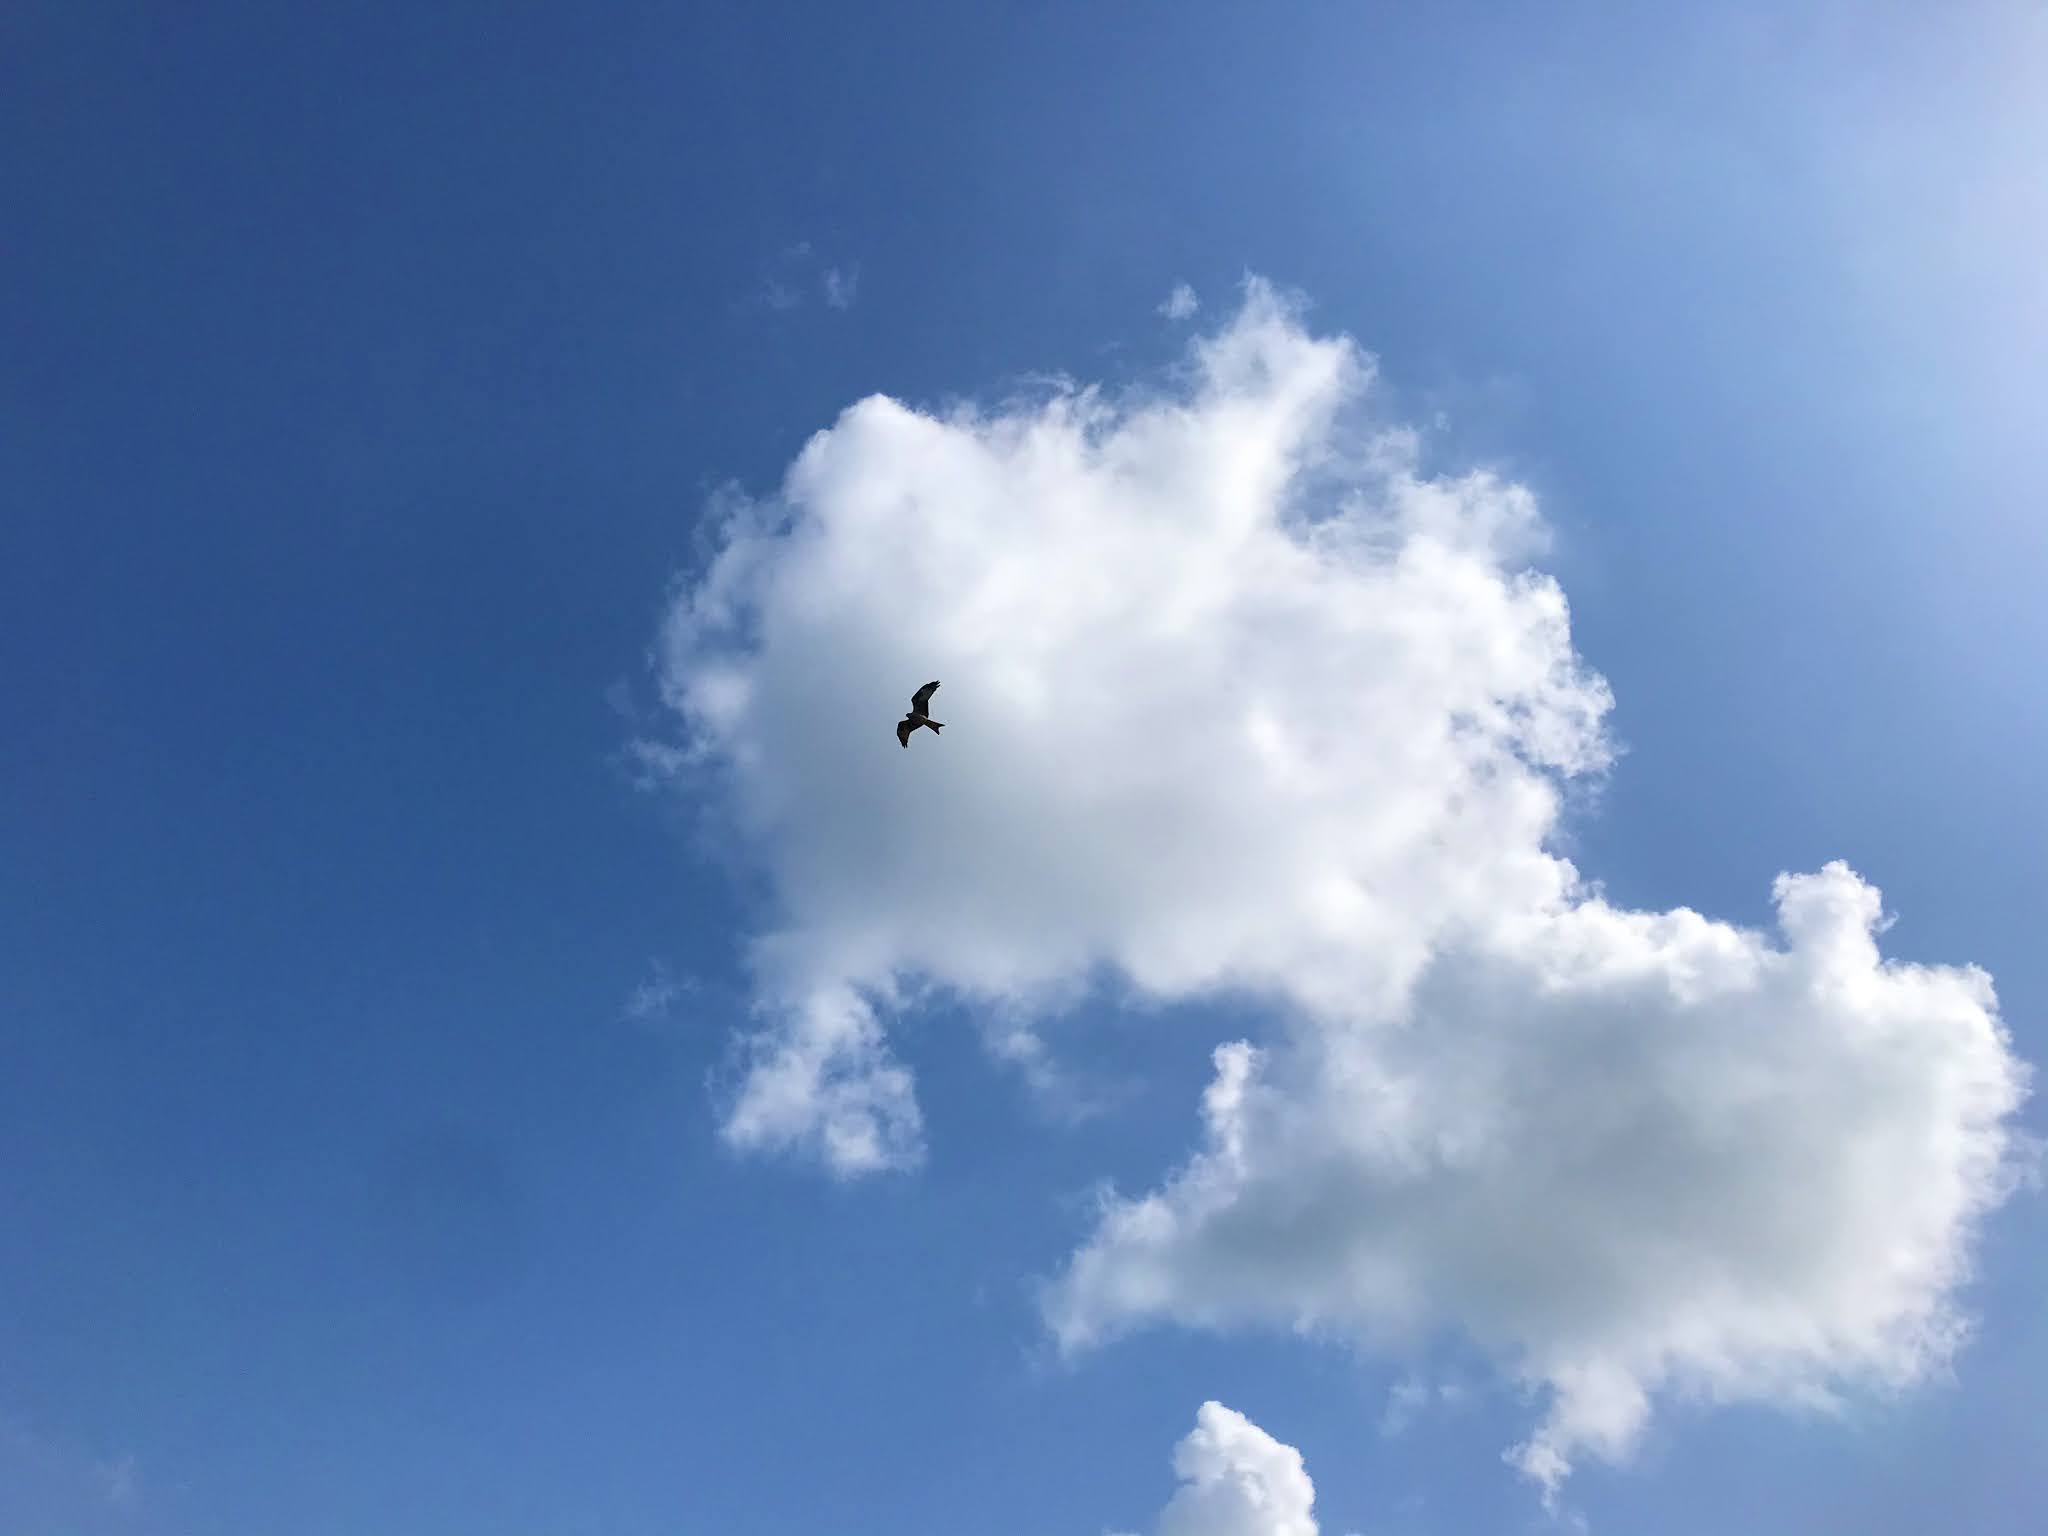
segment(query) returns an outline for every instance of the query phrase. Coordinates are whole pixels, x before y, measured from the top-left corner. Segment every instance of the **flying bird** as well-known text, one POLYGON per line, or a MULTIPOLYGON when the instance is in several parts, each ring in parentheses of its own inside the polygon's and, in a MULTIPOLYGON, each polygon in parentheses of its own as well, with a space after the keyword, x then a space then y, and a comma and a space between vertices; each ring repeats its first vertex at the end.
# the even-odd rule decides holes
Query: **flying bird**
POLYGON ((921 726, 929 728, 936 734, 942 729, 942 723, 929 718, 927 711, 931 697, 940 685, 938 681, 932 681, 918 689, 912 699, 911 710, 897 725, 896 734, 901 746, 907 749, 911 733, 921 726))

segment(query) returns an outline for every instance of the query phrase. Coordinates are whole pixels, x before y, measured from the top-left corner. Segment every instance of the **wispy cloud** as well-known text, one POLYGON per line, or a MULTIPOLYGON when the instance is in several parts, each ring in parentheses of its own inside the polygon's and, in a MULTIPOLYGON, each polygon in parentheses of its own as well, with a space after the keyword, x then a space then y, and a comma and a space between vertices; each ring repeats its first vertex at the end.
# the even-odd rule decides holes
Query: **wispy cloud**
POLYGON ((650 1025, 666 1021, 677 1004, 697 989, 695 982, 689 977, 677 978, 663 961, 656 959, 650 963, 649 973, 630 991, 621 1011, 628 1022, 650 1025))
POLYGON ((106 1501, 117 1509, 126 1510, 134 1508, 139 1501, 140 1469, 136 1456, 125 1454, 112 1461, 95 1467, 95 1472, 106 1501))
POLYGON ((17 1421, 0 1416, 0 1529, 73 1532, 81 1536, 132 1536, 146 1519, 144 1476, 138 1457, 128 1452, 105 1459, 32 1430, 17 1421))
POLYGON ((1419 1372, 1412 1372, 1395 1383, 1389 1394, 1380 1425, 1381 1434, 1389 1439, 1399 1437, 1423 1414, 1435 1408, 1454 1408, 1466 1402, 1470 1393, 1463 1383, 1453 1379, 1432 1380, 1419 1372))
POLYGON ((843 267, 828 267, 823 274, 822 283, 824 300, 829 307, 841 310, 850 308, 855 299, 859 284, 860 272, 857 265, 843 267))
POLYGON ((1199 309, 1199 300, 1193 288, 1184 282, 1177 285, 1158 308, 1158 312, 1169 320, 1181 321, 1192 317, 1199 309))
POLYGON ((1172 1463, 1181 1485, 1158 1517, 1155 1536, 1319 1536, 1314 1511, 1315 1490, 1298 1450, 1279 1441, 1242 1414, 1212 1400, 1200 1408, 1195 1429, 1177 1445, 1172 1463))
POLYGON ((758 286, 737 305, 743 311, 790 313, 816 301, 837 312, 850 309, 857 297, 862 272, 857 262, 824 260, 810 241, 800 241, 784 247, 766 267, 758 286))

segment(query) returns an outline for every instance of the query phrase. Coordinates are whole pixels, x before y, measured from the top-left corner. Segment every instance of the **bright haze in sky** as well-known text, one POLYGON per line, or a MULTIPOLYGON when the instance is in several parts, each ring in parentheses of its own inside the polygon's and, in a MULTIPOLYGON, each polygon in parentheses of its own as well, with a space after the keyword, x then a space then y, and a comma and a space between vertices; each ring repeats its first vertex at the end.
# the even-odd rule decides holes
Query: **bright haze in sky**
POLYGON ((26 6, 7 25, 0 649, 9 704, 0 863, 0 1536, 969 1531, 997 1536, 1461 1536, 1473 1530, 2031 1532, 2042 1497, 2041 1145, 2043 628, 2048 19, 2019 2, 1930 7, 1169 7, 465 9, 26 6), (894 730, 928 679, 944 734, 894 730))

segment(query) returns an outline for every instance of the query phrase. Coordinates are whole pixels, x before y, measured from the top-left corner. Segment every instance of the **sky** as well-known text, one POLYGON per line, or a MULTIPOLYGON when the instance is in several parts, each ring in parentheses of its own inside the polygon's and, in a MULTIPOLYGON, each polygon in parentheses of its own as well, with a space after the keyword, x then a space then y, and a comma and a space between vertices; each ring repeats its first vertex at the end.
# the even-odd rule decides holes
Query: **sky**
POLYGON ((799 1530, 1028 1536, 1463 1536, 1484 1531, 2031 1532, 2044 1455, 2043 956, 2048 383, 2048 13, 2035 4, 1433 5, 191 5, 173 10, 20 0, 0 18, 0 1536, 758 1536, 799 1530), (942 736, 892 737, 912 690, 935 677, 942 736))

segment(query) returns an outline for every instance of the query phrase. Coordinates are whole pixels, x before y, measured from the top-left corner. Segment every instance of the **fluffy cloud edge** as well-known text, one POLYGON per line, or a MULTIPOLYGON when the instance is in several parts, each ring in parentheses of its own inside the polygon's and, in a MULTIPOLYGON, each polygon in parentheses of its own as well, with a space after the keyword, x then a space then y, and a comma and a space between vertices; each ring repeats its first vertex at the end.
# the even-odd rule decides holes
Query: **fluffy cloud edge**
POLYGON ((1658 1398, 1823 1405, 1847 1390, 1904 1388, 1947 1366, 1969 1331, 1958 1301, 1980 1224, 2033 1169, 2034 1148, 2010 1123, 2031 1087, 1982 970, 1884 959, 1880 893, 1840 862, 1774 882, 1781 942, 1688 912, 1632 913, 1593 899, 1526 916, 1492 938, 1487 956, 1451 955, 1419 989, 1418 1011, 1393 1040, 1321 1037, 1262 1050, 1241 1041, 1218 1048, 1199 1151, 1151 1194, 1105 1198, 1095 1230, 1044 1294, 1045 1320, 1066 1354, 1079 1357, 1132 1328, 1165 1321, 1198 1328, 1280 1327, 1398 1353, 1455 1331, 1549 1400, 1537 1429, 1505 1454, 1516 1469, 1554 1495, 1581 1453, 1620 1462, 1633 1450, 1658 1398), (1557 1073, 1557 1060, 1609 1067, 1594 1093, 1557 1073), (1430 1033, 1440 1031, 1460 1060, 1435 1056, 1430 1033))
POLYGON ((1240 1413, 1212 1399, 1199 1408, 1194 1429, 1177 1445, 1172 1462, 1180 1485, 1157 1519, 1154 1536, 1319 1536, 1314 1511, 1315 1489, 1298 1450, 1281 1442, 1240 1413))
POLYGON ((909 1166, 921 1155, 909 1078, 890 1053, 875 1014, 913 978, 1022 1014, 1062 1004, 1086 978, 1110 974, 1159 1002, 1236 989, 1333 1015, 1395 994, 1488 881, 1539 900, 1573 877, 1541 848, 1559 804, 1550 779, 1603 767, 1606 685, 1577 665, 1557 584, 1515 563, 1542 540, 1531 496, 1489 475, 1425 476, 1413 433, 1360 425, 1372 361, 1347 339, 1308 336, 1290 299, 1254 280, 1237 315, 1190 346, 1191 376, 1116 403, 1070 387, 992 417, 965 406, 941 418, 874 396, 810 441, 772 501, 725 500, 715 560, 679 593, 661 640, 664 697, 686 726, 684 744, 640 743, 641 772, 714 784, 769 867, 786 919, 752 948, 764 1026, 750 1042, 725 1134, 737 1147, 799 1152, 849 1175, 909 1166), (896 668, 904 679, 952 671, 967 728, 897 760, 885 724, 902 705, 876 689, 896 668), (1108 746, 1087 759, 1047 748, 1064 738, 1108 746), (933 777, 942 750, 956 765, 952 782, 933 777))

